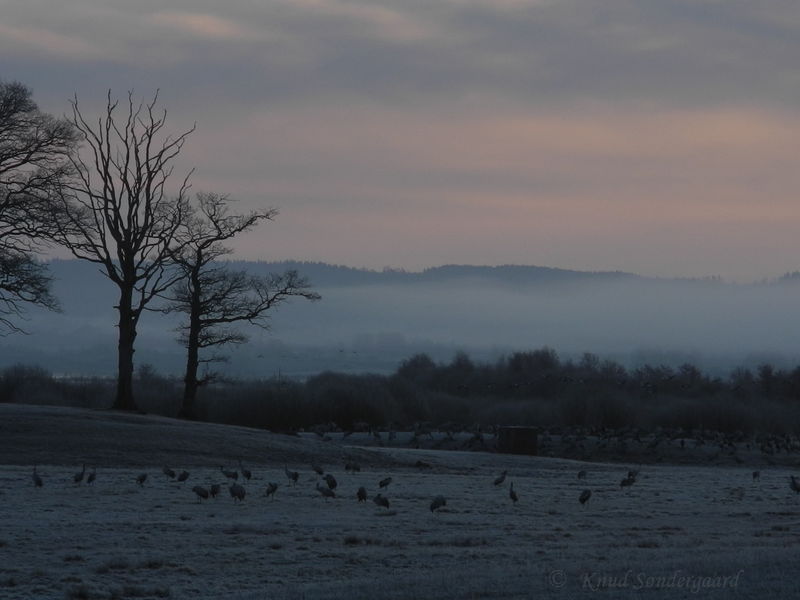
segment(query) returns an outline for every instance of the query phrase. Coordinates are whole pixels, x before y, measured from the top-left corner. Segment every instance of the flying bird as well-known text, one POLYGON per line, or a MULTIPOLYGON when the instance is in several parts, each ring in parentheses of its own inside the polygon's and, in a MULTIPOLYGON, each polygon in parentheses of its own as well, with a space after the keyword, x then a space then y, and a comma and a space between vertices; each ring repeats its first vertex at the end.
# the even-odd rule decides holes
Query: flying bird
POLYGON ((447 502, 445 498, 441 495, 435 497, 431 502, 430 507, 430 511, 433 513, 439 509, 445 506, 447 502))

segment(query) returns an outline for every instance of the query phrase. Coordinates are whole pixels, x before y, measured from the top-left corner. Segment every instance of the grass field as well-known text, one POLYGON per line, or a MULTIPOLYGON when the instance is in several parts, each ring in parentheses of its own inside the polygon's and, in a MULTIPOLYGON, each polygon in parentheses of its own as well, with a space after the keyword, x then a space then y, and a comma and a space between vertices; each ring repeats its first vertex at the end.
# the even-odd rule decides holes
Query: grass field
POLYGON ((309 598, 800 598, 796 566, 800 557, 800 497, 789 489, 790 466, 761 468, 760 480, 752 480, 752 466, 694 466, 614 464, 472 452, 355 447, 243 428, 62 408, 0 404, 0 598, 19 600, 61 598, 309 598), (219 467, 239 469, 239 459, 253 474, 243 503, 233 501, 219 467), (337 478, 336 499, 322 499, 311 464, 318 464, 337 478), (220 497, 199 501, 191 487, 224 483, 220 497), (393 482, 382 492, 391 502, 388 510, 371 502, 380 480, 391 475, 393 482), (83 462, 98 474, 93 485, 72 483, 83 462), (162 474, 163 465, 190 474, 181 484, 162 474), (641 470, 635 484, 622 490, 619 484, 631 467, 641 470), (428 507, 437 494, 446 497, 448 505, 434 514, 428 507), (263 494, 270 480, 281 485, 272 500, 263 494), (284 465, 301 473, 295 486, 284 473, 284 465), (357 503, 356 489, 366 486, 371 500, 357 503), (345 473, 344 464, 354 460, 362 466, 359 473, 345 473), (44 483, 36 488, 31 476, 34 463, 44 483), (584 488, 593 492, 585 507, 577 499, 584 488), (508 496, 511 481, 520 499, 515 505, 508 496), (503 484, 495 486, 493 480, 504 470, 509 472, 503 484), (149 474, 143 486, 135 482, 141 473, 149 474), (417 460, 430 464, 430 468, 414 467, 417 460))

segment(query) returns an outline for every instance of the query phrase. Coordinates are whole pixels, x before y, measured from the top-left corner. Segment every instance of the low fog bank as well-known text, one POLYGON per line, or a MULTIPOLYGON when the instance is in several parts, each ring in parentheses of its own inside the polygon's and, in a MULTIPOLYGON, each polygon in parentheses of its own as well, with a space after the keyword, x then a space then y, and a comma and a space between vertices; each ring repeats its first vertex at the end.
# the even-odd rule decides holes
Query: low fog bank
MULTIPOLYGON (((581 277, 530 284, 470 276, 432 281, 424 280, 315 285, 324 298, 319 302, 294 301, 273 312, 271 332, 250 328, 251 343, 228 351, 230 362, 216 367, 234 377, 304 376, 325 370, 390 372, 413 353, 426 352, 436 360, 449 360, 458 349, 480 360, 490 360, 514 351, 550 346, 566 359, 588 351, 631 367, 646 363, 676 366, 688 361, 711 373, 726 374, 735 366, 754 366, 767 361, 781 368, 800 364, 800 285, 789 282, 737 285, 711 281, 658 280, 630 277, 581 277)), ((114 288, 95 270, 73 271, 65 278, 57 279, 55 289, 64 310, 58 314, 36 311, 23 326, 30 334, 0 339, 0 367, 20 363, 40 365, 54 373, 96 375, 114 374, 116 341, 114 288)), ((150 363, 162 374, 179 374, 183 367, 183 352, 174 337, 178 319, 149 312, 142 317, 137 344, 136 364, 150 363)))

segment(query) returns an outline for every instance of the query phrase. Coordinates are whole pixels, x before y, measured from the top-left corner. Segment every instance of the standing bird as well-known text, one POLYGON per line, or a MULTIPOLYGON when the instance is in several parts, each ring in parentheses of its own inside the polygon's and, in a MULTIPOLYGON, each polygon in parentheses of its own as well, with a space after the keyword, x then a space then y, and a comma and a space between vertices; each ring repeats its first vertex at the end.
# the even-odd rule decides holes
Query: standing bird
POLYGON ((316 475, 323 476, 324 472, 324 470, 319 465, 315 464, 312 463, 312 470, 318 474, 316 475))
POLYGON ((513 505, 517 503, 519 498, 518 497, 517 493, 514 489, 513 482, 511 482, 510 487, 509 496, 512 501, 513 505))
POLYGON ((586 478, 587 472, 584 470, 580 470, 577 475, 577 478, 582 480, 586 478))
POLYGON ((223 474, 228 478, 234 480, 238 480, 238 472, 236 471, 231 471, 227 470, 222 466, 220 466, 220 469, 223 474))
POLYGON ((242 475, 245 479, 249 481, 251 479, 252 475, 251 471, 243 467, 241 460, 239 460, 240 472, 241 470, 242 475))
POLYGON ((93 471, 88 475, 87 480, 87 484, 89 485, 93 484, 96 479, 96 467, 93 467, 93 471))
POLYGON ((143 486, 148 477, 147 473, 143 473, 139 475, 138 475, 136 479, 136 482, 141 486, 143 486))
POLYGON ((632 486, 635 482, 636 481, 635 477, 631 477, 630 475, 622 480, 621 480, 620 484, 620 488, 628 487, 632 486))
POLYGON ((331 489, 327 487, 321 487, 317 482, 316 487, 317 491, 324 497, 326 501, 330 498, 336 498, 335 492, 331 489))
POLYGON ((177 480, 179 482, 183 482, 187 480, 189 476, 189 472, 188 472, 184 470, 178 475, 177 480))
POLYGON ((83 467, 81 472, 75 474, 73 478, 74 483, 76 484, 80 484, 83 480, 86 469, 85 463, 84 465, 83 463, 83 467))
POLYGON ((198 485, 193 487, 192 490, 198 497, 198 502, 200 502, 204 499, 208 499, 210 493, 206 489, 198 485))
POLYGON ((390 502, 389 502, 388 498, 383 497, 379 492, 373 499, 373 501, 376 505, 384 507, 388 510, 390 506, 390 502))
POLYGON ((581 505, 585 505, 588 501, 590 498, 592 493, 590 489, 586 489, 581 492, 581 493, 579 497, 579 501, 581 505))
POLYGON ((274 499, 274 495, 278 488, 278 484, 273 482, 269 482, 266 489, 265 495, 274 499))
POLYGON ((447 500, 441 495, 434 498, 431 502, 430 506, 430 510, 433 514, 435 512, 440 508, 446 506, 447 500))
POLYGON ((294 483, 292 484, 296 484, 299 478, 299 472, 295 471, 290 471, 285 465, 285 473, 288 478, 294 483))
POLYGON ((176 473, 171 469, 165 466, 162 469, 162 471, 165 475, 171 479, 173 479, 176 477, 176 473))
POLYGON ((338 484, 334 476, 330 474, 325 474, 324 479, 331 490, 334 490, 337 486, 338 484))
POLYGON ((36 487, 38 488, 43 486, 43 481, 37 472, 37 468, 38 467, 34 466, 32 475, 32 479, 35 486, 36 487))
POLYGON ((760 471, 753 471, 752 473, 752 477, 753 481, 761 480, 760 479, 760 471))
POLYGON ((360 486, 357 492, 357 496, 358 502, 366 502, 367 498, 367 492, 365 488, 366 487, 360 486))
POLYGON ((384 488, 388 487, 388 486, 392 481, 392 477, 388 477, 383 479, 379 482, 379 488, 383 489, 384 488))
POLYGON ((245 488, 237 483, 232 483, 229 488, 230 495, 235 500, 241 501, 240 502, 244 500, 246 493, 245 488))
POLYGON ((790 477, 790 488, 796 493, 800 494, 800 481, 793 475, 791 476, 790 477))
POLYGON ((210 486, 210 496, 215 499, 221 490, 221 485, 215 483, 210 486))
POLYGON ((493 483, 495 486, 499 486, 505 481, 507 473, 508 472, 504 470, 494 481, 493 483))

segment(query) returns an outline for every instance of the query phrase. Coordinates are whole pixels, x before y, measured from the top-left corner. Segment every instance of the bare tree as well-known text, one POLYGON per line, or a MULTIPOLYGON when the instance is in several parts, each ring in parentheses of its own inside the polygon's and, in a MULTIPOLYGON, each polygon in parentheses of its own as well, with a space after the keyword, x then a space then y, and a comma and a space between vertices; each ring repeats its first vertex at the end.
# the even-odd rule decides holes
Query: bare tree
POLYGON ((64 158, 74 146, 75 136, 70 124, 39 111, 28 88, 17 82, 5 83, 0 80, 0 333, 23 331, 15 322, 16 318, 24 318, 25 305, 38 305, 55 311, 59 307, 50 290, 50 280, 46 266, 37 260, 35 256, 41 244, 52 230, 52 192, 57 182, 68 173, 68 162, 64 158))
POLYGON ((175 274, 168 268, 175 253, 176 235, 188 211, 188 181, 191 171, 179 181, 173 195, 166 192, 173 173, 174 161, 194 127, 175 136, 165 133, 166 111, 156 110, 158 94, 148 103, 135 103, 131 92, 122 108, 109 92, 104 113, 93 125, 85 119, 75 98, 72 103, 71 122, 76 129, 83 144, 82 152, 70 156, 76 175, 60 188, 61 209, 66 217, 59 220, 60 229, 56 239, 76 257, 98 264, 102 272, 119 288, 118 317, 118 377, 114 409, 136 410, 132 387, 134 349, 138 323, 143 311, 152 300, 174 283, 175 274))
POLYGON ((267 329, 270 310, 292 297, 301 297, 315 301, 321 297, 310 289, 308 281, 293 270, 264 277, 253 276, 243 271, 232 270, 218 259, 233 252, 223 242, 254 227, 261 221, 273 219, 278 212, 274 209, 242 215, 229 213, 229 197, 217 194, 198 194, 198 205, 191 218, 185 220, 181 229, 182 245, 174 258, 182 273, 182 279, 170 290, 168 311, 185 313, 188 319, 180 328, 180 342, 188 349, 183 400, 180 416, 194 419, 194 404, 198 388, 214 379, 215 375, 212 371, 199 378, 198 373, 199 365, 224 360, 219 354, 201 358, 200 353, 203 349, 247 342, 247 336, 232 325, 238 323, 247 323, 267 329))

